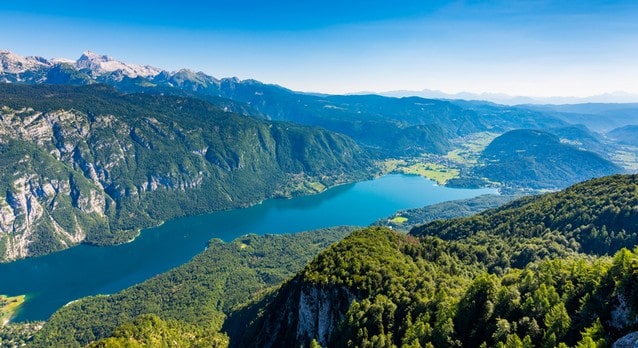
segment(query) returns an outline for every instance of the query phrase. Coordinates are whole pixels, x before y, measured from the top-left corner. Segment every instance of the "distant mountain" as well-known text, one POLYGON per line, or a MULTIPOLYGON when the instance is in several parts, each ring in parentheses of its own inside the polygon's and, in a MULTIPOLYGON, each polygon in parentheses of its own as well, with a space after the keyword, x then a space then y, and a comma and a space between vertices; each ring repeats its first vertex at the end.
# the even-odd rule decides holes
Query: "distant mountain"
POLYGON ((600 132, 607 132, 615 128, 627 125, 634 125, 638 124, 638 103, 587 103, 583 104, 551 105, 527 105, 524 107, 543 112, 555 117, 559 118, 569 123, 582 124, 595 131, 600 132))
POLYGON ((0 71, 0 79, 9 82, 83 85, 97 83, 107 83, 126 93, 168 94, 201 98, 239 113, 321 127, 350 136, 382 157, 389 156, 419 155, 425 152, 443 154, 451 149, 450 139, 464 136, 471 133, 485 131, 501 132, 519 128, 540 128, 563 126, 565 122, 537 111, 521 108, 512 108, 485 103, 462 103, 420 98, 392 98, 372 95, 344 96, 319 95, 295 92, 279 86, 264 84, 258 81, 229 78, 218 79, 202 73, 184 69, 170 73, 153 67, 123 63, 107 56, 86 52, 77 61, 63 60, 48 60, 37 57, 20 57, 4 50, 0 55, 0 59, 13 62, 14 68, 0 71))
POLYGON ((270 197, 316 192, 313 187, 325 187, 370 177, 374 171, 369 155, 348 137, 318 128, 248 117, 225 111, 205 101, 183 97, 134 94, 124 95, 105 85, 71 86, 0 84, 0 152, 4 160, 0 163, 0 262, 44 254, 82 242, 103 245, 125 242, 135 237, 139 229, 176 217, 250 205, 270 197))
POLYGON ((610 161, 610 155, 616 148, 606 139, 601 135, 593 132, 584 125, 570 125, 568 126, 544 129, 549 133, 553 134, 559 137, 560 141, 565 144, 571 145, 581 150, 591 151, 610 161))
POLYGON ((162 70, 148 65, 144 66, 129 64, 118 61, 107 55, 100 55, 86 50, 82 55, 75 63, 75 67, 79 70, 88 70, 92 76, 114 75, 112 78, 122 78, 126 77, 130 78, 143 77, 153 77, 161 73, 162 70))
POLYGON ((558 136, 540 130, 515 130, 506 133, 493 140, 482 153, 480 160, 481 166, 475 168, 475 173, 491 180, 519 187, 550 188, 562 188, 581 181, 593 178, 617 173, 622 171, 619 167, 598 155, 592 152, 580 149, 575 146, 562 142, 558 136))
POLYGON ((495 195, 489 194, 468 199, 448 201, 419 208, 398 211, 392 216, 377 221, 372 225, 377 226, 386 226, 399 231, 409 231, 415 226, 424 224, 435 220, 469 216, 491 209, 499 207, 513 200, 516 197, 505 195, 495 195))
POLYGON ((447 93, 437 90, 424 89, 419 91, 402 90, 383 92, 377 94, 393 97, 406 97, 415 96, 427 98, 472 100, 487 101, 507 105, 534 104, 571 104, 594 103, 633 103, 638 102, 638 95, 624 92, 616 92, 586 97, 538 97, 514 96, 502 93, 473 93, 469 92, 451 93, 447 93))
MULTIPOLYGON (((48 60, 42 57, 31 56, 23 57, 15 54, 9 51, 4 50, 0 52, 0 73, 4 82, 11 82, 34 83, 48 82, 50 69, 55 67, 59 68, 64 67, 71 68, 71 70, 67 70, 67 76, 85 74, 93 78, 109 79, 120 81, 125 78, 148 77, 152 77, 158 75, 162 70, 149 66, 143 66, 124 63, 116 60, 109 56, 103 55, 99 55, 89 51, 84 52, 78 60, 74 61, 66 59, 54 59, 48 60)), ((58 78, 56 81, 61 82, 58 78)))
POLYGON ((630 125, 614 129, 606 134, 608 137, 620 143, 634 146, 638 146, 638 125, 630 125))
POLYGON ((452 100, 450 103, 476 114, 491 132, 502 133, 510 130, 526 128, 531 129, 543 129, 563 127, 569 125, 570 123, 561 119, 556 116, 549 113, 536 111, 528 108, 516 106, 505 106, 483 101, 452 100))

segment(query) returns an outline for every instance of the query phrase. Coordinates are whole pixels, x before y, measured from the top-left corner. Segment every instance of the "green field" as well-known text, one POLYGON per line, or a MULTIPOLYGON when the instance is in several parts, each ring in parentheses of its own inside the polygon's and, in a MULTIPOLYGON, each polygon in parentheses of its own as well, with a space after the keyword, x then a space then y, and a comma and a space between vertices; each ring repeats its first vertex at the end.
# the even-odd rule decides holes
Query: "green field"
POLYGON ((440 164, 430 163, 417 163, 412 165, 401 168, 399 170, 405 174, 419 175, 435 181, 439 184, 443 185, 450 179, 459 177, 459 170, 450 168, 440 164))
POLYGON ((25 295, 22 295, 11 297, 3 295, 0 295, 0 318, 2 326, 6 325, 14 315, 18 308, 24 303, 25 299, 25 295))
POLYGON ((481 153, 490 143, 493 140, 499 135, 498 133, 484 132, 472 134, 454 141, 454 150, 449 151, 445 157, 452 162, 462 165, 472 165, 477 163, 477 160, 481 153))
POLYGON ((402 224, 408 221, 408 218, 401 216, 395 216, 395 217, 389 220, 389 222, 393 224, 398 225, 402 224))
POLYGON ((611 154, 613 161, 620 165, 625 169, 633 172, 638 171, 638 156, 635 151, 637 149, 632 147, 628 147, 625 149, 616 151, 611 154))
POLYGON ((440 185, 444 185, 450 179, 459 177, 459 169, 455 168, 451 168, 445 165, 437 163, 429 162, 427 158, 421 158, 417 159, 401 160, 394 159, 385 161, 381 164, 382 170, 386 173, 394 172, 395 173, 401 173, 411 175, 419 175, 434 181, 440 185))

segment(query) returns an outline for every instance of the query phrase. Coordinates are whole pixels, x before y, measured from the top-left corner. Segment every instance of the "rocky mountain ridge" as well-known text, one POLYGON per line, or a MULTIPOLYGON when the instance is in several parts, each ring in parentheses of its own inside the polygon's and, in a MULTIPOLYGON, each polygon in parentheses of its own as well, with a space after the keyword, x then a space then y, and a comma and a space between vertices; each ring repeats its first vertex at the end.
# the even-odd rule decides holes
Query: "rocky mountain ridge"
MULTIPOLYGON (((262 83, 258 81, 227 78, 218 79, 207 74, 186 69, 171 72, 151 67, 124 63, 109 57, 87 52, 75 62, 29 57, 28 59, 45 62, 34 69, 0 73, 0 81, 32 84, 50 84, 83 85, 99 83, 109 84, 126 93, 166 94, 195 97, 218 103, 224 103, 233 111, 248 115, 262 116, 274 120, 280 120, 321 127, 350 136, 360 144, 376 151, 381 156, 419 155, 424 152, 443 154, 451 149, 450 139, 457 138, 474 132, 491 131, 501 132, 522 127, 542 128, 562 126, 566 123, 554 117, 523 109, 492 105, 477 108, 455 101, 445 101, 413 97, 409 98, 393 98, 371 95, 330 96, 296 92, 280 86, 262 83)), ((6 52, 0 58, 5 60, 14 55, 6 52)))
POLYGON ((48 59, 37 56, 30 56, 24 57, 13 53, 7 50, 0 50, 0 73, 4 75, 5 82, 32 82, 45 81, 47 70, 59 65, 63 65, 87 72, 94 77, 101 76, 114 73, 121 76, 125 76, 130 78, 143 77, 152 77, 157 75, 163 70, 146 65, 144 66, 120 62, 109 56, 96 54, 90 51, 86 51, 75 61, 63 58, 58 58, 48 59), (21 75, 31 71, 33 76, 25 75, 21 75), (42 76, 37 77, 38 73, 42 76))

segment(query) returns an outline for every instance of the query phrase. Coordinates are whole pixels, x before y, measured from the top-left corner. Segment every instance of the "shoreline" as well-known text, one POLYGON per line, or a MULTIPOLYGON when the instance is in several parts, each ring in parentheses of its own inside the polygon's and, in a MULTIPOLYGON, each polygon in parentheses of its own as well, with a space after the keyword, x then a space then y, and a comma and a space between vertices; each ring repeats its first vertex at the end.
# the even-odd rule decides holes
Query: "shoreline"
POLYGON ((148 230, 162 226, 167 222, 182 218, 201 216, 226 211, 249 208, 255 206, 263 204, 266 200, 277 199, 289 200, 297 197, 317 195, 339 186, 374 180, 393 173, 383 173, 382 171, 380 175, 374 175, 365 177, 358 180, 340 182, 331 186, 327 186, 322 183, 325 187, 325 190, 317 192, 317 191, 312 192, 310 191, 300 194, 277 195, 276 193, 259 201, 242 204, 224 209, 216 210, 190 215, 184 215, 176 216, 168 220, 162 220, 151 226, 137 228, 135 235, 128 240, 111 244, 99 244, 82 241, 67 248, 55 251, 42 255, 24 257, 0 262, 2 264, 8 264, 22 260, 38 258, 65 251, 81 245, 95 247, 111 247, 128 244, 133 242, 140 237, 143 231, 148 230))
POLYGON ((26 295, 9 296, 5 295, 0 295, 0 317, 2 320, 0 327, 3 327, 10 323, 26 300, 26 295))

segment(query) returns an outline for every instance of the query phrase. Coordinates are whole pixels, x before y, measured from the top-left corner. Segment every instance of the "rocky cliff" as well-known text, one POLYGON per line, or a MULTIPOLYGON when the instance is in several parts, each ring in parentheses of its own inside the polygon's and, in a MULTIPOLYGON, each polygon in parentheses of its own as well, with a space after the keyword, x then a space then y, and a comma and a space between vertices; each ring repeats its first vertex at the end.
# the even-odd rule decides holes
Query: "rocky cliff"
POLYGON ((123 242, 132 239, 139 229, 173 217, 253 204, 266 198, 312 192, 312 187, 325 187, 366 177, 371 164, 366 154, 350 138, 320 129, 262 120, 223 111, 203 101, 186 98, 119 94, 106 86, 67 87, 2 85, 0 96, 0 150, 3 156, 0 183, 4 186, 0 192, 0 260, 11 260, 61 249, 80 242, 107 244, 123 242))

